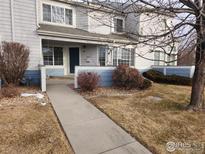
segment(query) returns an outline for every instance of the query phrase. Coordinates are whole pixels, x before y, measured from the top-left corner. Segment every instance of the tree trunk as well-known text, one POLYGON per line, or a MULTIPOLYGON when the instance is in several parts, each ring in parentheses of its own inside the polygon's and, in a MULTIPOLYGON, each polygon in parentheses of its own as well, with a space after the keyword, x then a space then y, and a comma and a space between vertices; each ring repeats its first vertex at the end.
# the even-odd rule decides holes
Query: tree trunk
POLYGON ((199 109, 203 107, 204 97, 204 93, 205 75, 205 41, 204 37, 205 27, 204 23, 202 21, 204 20, 198 20, 198 24, 197 25, 199 26, 197 30, 197 44, 196 51, 195 66, 195 70, 194 75, 192 81, 192 88, 190 104, 188 105, 188 109, 199 109))
POLYGON ((204 61, 202 64, 198 65, 195 66, 195 70, 192 82, 192 86, 191 99, 190 103, 188 107, 190 109, 197 109, 202 108, 203 103, 204 99, 203 101, 204 97, 203 99, 204 93, 204 66, 205 68, 204 61))

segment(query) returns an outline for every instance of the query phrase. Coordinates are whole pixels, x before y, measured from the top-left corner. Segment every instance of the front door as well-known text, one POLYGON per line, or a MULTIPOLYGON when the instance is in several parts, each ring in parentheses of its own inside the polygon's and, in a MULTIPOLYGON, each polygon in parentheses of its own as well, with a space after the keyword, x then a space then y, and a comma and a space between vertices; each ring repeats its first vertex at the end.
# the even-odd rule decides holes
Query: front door
POLYGON ((75 71, 75 66, 79 66, 79 48, 69 48, 69 55, 70 59, 69 57, 70 61, 70 73, 74 73, 75 71))

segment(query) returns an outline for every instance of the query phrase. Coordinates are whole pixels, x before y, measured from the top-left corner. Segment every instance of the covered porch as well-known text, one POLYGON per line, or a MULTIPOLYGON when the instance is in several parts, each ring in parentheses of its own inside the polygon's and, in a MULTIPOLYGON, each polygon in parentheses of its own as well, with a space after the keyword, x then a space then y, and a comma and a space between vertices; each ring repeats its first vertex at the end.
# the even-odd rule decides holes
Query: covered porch
POLYGON ((71 76, 75 73, 75 66, 100 66, 100 64, 98 56, 99 51, 98 50, 103 47, 105 47, 105 45, 101 45, 84 43, 79 43, 62 41, 52 40, 42 39, 42 49, 43 63, 46 68, 46 75, 50 77, 54 77, 71 76))
POLYGON ((113 34, 105 35, 93 33, 75 28, 64 27, 48 25, 41 25, 37 31, 41 39, 42 52, 42 59, 41 64, 46 67, 46 76, 66 76, 71 75, 75 73, 75 66, 116 66, 119 64, 126 64, 134 66, 134 60, 135 58, 132 46, 132 40, 123 34, 117 35, 119 34, 113 34))

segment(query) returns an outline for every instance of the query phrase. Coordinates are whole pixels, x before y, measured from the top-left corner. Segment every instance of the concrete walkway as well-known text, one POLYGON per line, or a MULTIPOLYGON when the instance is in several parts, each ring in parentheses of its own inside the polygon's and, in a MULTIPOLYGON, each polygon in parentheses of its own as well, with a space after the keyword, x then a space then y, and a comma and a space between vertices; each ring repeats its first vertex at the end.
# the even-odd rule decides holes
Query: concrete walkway
POLYGON ((121 128, 117 125, 104 114, 78 94, 68 87, 67 84, 70 82, 67 80, 56 80, 48 81, 47 88, 47 92, 56 113, 69 140, 76 154, 150 154, 150 152, 121 128))

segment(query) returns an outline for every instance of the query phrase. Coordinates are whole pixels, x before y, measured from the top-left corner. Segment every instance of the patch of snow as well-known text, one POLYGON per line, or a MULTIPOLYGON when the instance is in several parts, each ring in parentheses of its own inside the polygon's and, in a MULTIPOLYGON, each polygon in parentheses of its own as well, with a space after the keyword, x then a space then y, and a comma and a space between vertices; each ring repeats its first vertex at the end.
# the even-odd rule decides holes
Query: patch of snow
POLYGON ((161 97, 155 96, 148 96, 147 99, 157 101, 161 101, 163 99, 161 97))
POLYGON ((21 96, 22 97, 29 97, 33 96, 39 99, 43 99, 44 97, 45 96, 39 93, 35 94, 26 93, 22 93, 21 96))
POLYGON ((43 97, 44 99, 44 95, 40 93, 35 94, 27 93, 23 93, 22 92, 21 97, 29 97, 33 96, 37 98, 38 102, 43 106, 45 106, 47 104, 44 100, 43 97))

